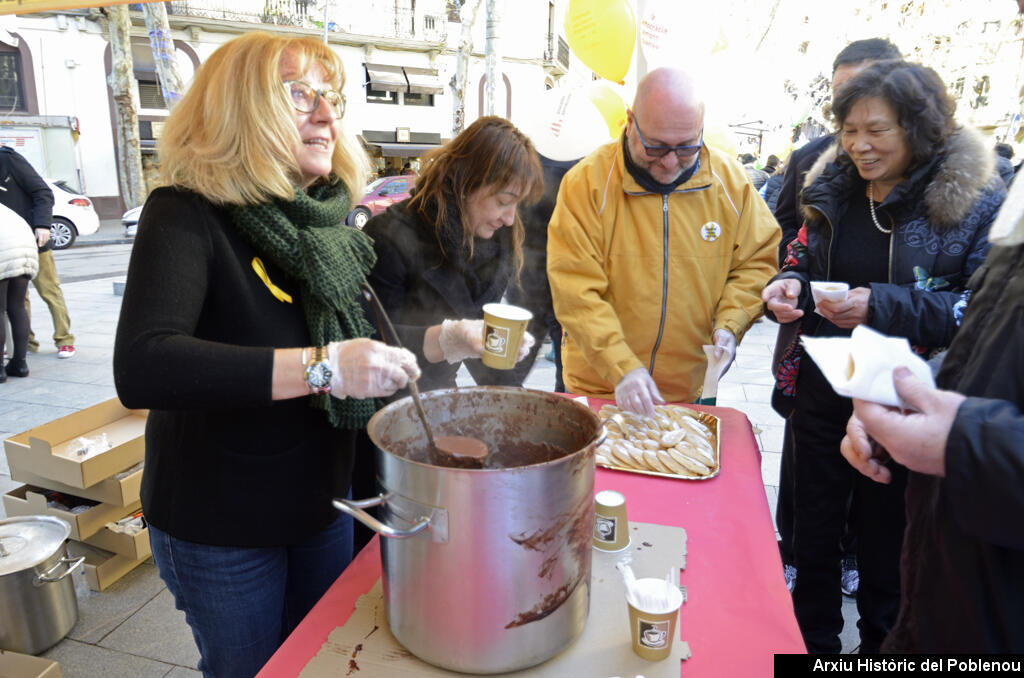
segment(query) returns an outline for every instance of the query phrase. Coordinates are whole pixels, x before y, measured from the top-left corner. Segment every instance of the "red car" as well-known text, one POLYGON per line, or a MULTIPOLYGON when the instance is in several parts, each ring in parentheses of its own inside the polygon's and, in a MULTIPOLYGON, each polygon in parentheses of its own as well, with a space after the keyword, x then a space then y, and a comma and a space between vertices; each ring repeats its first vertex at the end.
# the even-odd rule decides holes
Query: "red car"
POLYGON ((361 229, 371 216, 381 213, 390 205, 406 199, 410 197, 410 192, 415 185, 416 175, 403 175, 401 176, 390 176, 377 179, 366 187, 365 194, 358 205, 351 211, 346 220, 347 224, 361 229))

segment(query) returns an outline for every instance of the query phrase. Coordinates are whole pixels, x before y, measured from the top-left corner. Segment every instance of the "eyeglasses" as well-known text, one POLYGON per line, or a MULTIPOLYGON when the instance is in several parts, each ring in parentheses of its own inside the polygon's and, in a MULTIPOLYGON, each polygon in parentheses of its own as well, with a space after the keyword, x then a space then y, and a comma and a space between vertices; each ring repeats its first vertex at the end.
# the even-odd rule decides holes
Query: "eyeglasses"
POLYGON ((654 158, 660 158, 665 156, 670 152, 674 151, 679 158, 688 158, 692 157, 698 153, 702 147, 703 135, 703 128, 701 128, 699 142, 695 145, 679 145, 675 146, 653 145, 648 145, 639 127, 636 117, 634 112, 633 117, 633 124, 638 134, 641 143, 647 155, 654 158))
POLYGON ((313 113, 319 107, 321 98, 327 102, 336 118, 340 119, 344 116, 346 100, 344 95, 334 90, 315 89, 308 84, 301 81, 288 80, 283 83, 290 97, 293 107, 301 113, 313 113))

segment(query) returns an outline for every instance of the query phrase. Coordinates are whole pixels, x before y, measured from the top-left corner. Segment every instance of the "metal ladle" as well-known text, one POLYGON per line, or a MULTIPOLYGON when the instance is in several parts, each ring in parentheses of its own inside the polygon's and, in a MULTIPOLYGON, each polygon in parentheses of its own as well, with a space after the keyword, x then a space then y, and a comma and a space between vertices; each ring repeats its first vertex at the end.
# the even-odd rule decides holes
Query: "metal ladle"
MULTIPOLYGON (((416 380, 409 380, 408 385, 417 412, 425 430, 428 441, 428 455, 431 465, 467 468, 482 468, 489 453, 489 448, 483 441, 465 436, 442 436, 435 438, 427 418, 416 380)), ((372 287, 365 280, 362 285, 365 298, 372 302, 379 319, 386 327, 395 346, 399 348, 403 347, 387 313, 372 287)))

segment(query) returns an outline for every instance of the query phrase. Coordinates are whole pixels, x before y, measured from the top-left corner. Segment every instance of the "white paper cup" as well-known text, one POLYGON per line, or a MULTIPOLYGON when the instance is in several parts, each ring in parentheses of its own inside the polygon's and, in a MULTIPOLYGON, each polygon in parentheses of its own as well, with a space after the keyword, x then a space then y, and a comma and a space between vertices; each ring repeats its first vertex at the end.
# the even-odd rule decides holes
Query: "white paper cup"
POLYGON ((843 282, 829 281, 813 281, 810 283, 813 300, 817 303, 823 300, 832 301, 846 301, 849 290, 849 285, 843 282))

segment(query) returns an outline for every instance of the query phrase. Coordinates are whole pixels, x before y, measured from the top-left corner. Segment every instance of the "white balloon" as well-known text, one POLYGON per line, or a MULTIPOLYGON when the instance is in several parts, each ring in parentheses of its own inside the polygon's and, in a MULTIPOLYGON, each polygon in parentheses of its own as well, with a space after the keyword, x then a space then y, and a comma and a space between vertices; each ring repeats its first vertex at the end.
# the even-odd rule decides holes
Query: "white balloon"
POLYGON ((538 153, 557 161, 568 161, 584 157, 601 145, 611 140, 608 125, 590 98, 585 88, 555 89, 546 91, 525 122, 518 127, 531 139, 538 153))

